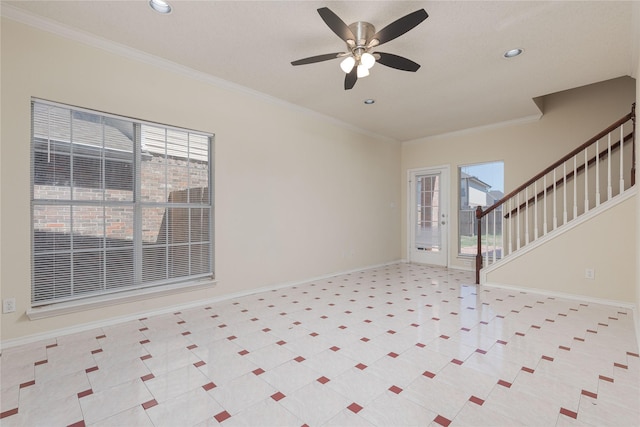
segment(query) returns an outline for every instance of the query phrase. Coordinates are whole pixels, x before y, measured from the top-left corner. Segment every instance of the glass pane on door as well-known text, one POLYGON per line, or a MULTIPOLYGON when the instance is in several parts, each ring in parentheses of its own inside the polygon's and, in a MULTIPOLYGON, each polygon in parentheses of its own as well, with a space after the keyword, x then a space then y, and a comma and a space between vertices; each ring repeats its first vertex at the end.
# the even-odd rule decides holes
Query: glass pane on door
POLYGON ((416 200, 415 247, 417 250, 424 251, 439 252, 442 247, 440 221, 440 174, 421 175, 416 177, 416 200))

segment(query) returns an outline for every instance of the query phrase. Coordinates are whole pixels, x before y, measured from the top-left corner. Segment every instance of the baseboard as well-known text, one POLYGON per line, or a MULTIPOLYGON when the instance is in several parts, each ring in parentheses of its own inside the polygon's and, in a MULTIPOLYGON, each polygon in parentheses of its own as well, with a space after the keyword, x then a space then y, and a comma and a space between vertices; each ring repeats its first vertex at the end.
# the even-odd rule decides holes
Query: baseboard
POLYGON ((496 283, 485 283, 478 286, 504 289, 527 293, 528 294, 535 294, 584 302, 595 303, 615 307, 619 307, 631 310, 635 313, 635 303, 630 302, 593 297, 583 295, 560 292, 552 291, 543 289, 523 287, 514 286, 496 283))
POLYGON ((466 266, 462 266, 458 265, 452 266, 451 265, 447 268, 450 269, 468 272, 475 273, 475 268, 470 267, 466 266))
POLYGON ((567 299, 581 302, 594 303, 615 307, 623 308, 627 310, 630 310, 633 317, 635 333, 638 347, 640 348, 640 329, 638 321, 639 316, 638 309, 634 303, 622 301, 606 299, 575 294, 557 292, 533 288, 519 287, 501 284, 487 283, 477 286, 484 286, 492 288, 506 289, 520 292, 524 292, 528 294, 536 294, 550 297, 567 299))
POLYGON ((339 272, 335 272, 301 280, 281 283, 228 294, 221 295, 217 297, 194 301, 184 304, 166 307, 160 309, 149 311, 143 311, 128 315, 95 321, 49 331, 17 338, 0 341, 0 353, 6 349, 34 343, 42 340, 53 339, 58 337, 114 325, 142 318, 160 315, 193 308, 203 305, 212 304, 232 299, 269 291, 302 285, 315 281, 323 280, 342 275, 372 269, 403 263, 402 259, 389 262, 366 266, 339 272))

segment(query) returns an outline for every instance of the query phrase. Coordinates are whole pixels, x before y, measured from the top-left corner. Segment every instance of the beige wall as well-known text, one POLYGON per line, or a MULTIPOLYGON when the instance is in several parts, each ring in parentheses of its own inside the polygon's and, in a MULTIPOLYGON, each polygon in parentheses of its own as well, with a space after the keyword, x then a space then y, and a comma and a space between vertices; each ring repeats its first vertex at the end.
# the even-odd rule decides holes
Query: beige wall
POLYGON ((403 181, 402 204, 402 254, 405 259, 407 254, 406 174, 408 169, 449 164, 451 173, 450 239, 449 263, 451 267, 472 269, 475 265, 472 260, 458 257, 457 234, 458 166, 467 164, 503 160, 505 169, 505 192, 507 193, 627 113, 635 99, 635 80, 628 76, 542 97, 543 116, 538 120, 502 126, 496 126, 417 140, 403 143, 401 177, 403 181))
POLYGON ((1 298, 17 298, 17 313, 2 314, 1 337, 3 341, 115 317, 126 316, 228 294, 394 261, 400 258, 400 148, 398 144, 367 136, 313 114, 268 99, 218 85, 40 31, 3 18, 2 22, 1 177, 1 298), (30 98, 35 97, 167 124, 215 133, 216 287, 34 321, 24 315, 30 304, 30 200, 29 196, 30 98))
POLYGON ((546 241, 525 254, 502 264, 496 265, 496 269, 487 273, 486 284, 502 285, 541 290, 624 303, 630 305, 635 303, 635 287, 637 255, 635 242, 627 237, 636 235, 636 197, 632 197, 550 240, 546 241), (593 280, 584 278, 586 268, 593 268, 596 276, 593 280))

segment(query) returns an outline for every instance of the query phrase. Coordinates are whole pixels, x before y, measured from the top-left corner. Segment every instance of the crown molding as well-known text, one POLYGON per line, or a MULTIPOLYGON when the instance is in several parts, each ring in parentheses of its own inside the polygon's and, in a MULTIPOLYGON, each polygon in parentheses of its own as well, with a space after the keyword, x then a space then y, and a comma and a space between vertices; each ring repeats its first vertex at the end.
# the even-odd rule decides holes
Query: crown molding
POLYGON ((543 114, 541 113, 505 121, 469 128, 459 130, 435 135, 420 138, 413 140, 403 142, 403 145, 414 145, 451 138, 483 132, 497 129, 510 127, 539 121, 543 114))

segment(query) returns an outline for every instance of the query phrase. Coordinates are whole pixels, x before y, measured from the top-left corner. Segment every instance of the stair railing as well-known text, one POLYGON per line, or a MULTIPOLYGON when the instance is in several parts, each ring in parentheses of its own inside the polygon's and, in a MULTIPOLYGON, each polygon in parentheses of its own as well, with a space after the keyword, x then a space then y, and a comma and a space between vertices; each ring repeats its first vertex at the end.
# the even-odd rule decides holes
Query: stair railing
POLYGON ((629 113, 506 195, 494 204, 483 210, 479 205, 476 210, 477 230, 476 283, 480 283, 480 269, 494 263, 584 214, 635 185, 636 166, 635 161, 635 102, 629 113))

